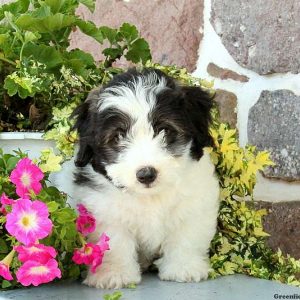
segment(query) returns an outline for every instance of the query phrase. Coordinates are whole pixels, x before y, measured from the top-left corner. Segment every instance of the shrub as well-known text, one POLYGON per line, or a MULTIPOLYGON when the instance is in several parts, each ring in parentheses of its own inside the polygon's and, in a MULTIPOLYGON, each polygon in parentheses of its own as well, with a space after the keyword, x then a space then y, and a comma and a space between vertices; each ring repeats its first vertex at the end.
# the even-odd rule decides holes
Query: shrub
POLYGON ((87 94, 93 87, 104 83, 107 79, 108 74, 116 72, 112 66, 115 61, 123 57, 134 63, 144 63, 151 58, 148 44, 139 34, 135 26, 125 23, 120 28, 115 29, 104 26, 97 27, 93 22, 85 21, 75 14, 76 8, 81 4, 86 5, 92 12, 96 6, 94 0, 64 0, 60 1, 54 0, 20 0, 0 7, 0 121, 0 130, 10 131, 15 130, 42 130, 51 127, 52 111, 55 108, 59 110, 76 105, 85 98, 87 94), (70 33, 78 30, 92 38, 101 45, 105 42, 110 45, 103 50, 104 60, 98 63, 94 59, 92 55, 79 49, 69 50, 70 33))

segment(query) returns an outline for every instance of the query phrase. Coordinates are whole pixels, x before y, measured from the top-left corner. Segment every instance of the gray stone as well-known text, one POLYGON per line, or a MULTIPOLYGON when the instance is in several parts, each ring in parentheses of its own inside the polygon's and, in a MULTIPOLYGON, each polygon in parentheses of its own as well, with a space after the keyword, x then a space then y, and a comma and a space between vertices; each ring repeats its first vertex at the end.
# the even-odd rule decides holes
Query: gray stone
POLYGON ((289 254, 296 259, 300 259, 300 241, 299 237, 300 227, 300 201, 288 202, 281 202, 277 203, 263 202, 260 201, 255 204, 255 208, 259 209, 263 208, 267 210, 268 214, 263 218, 263 226, 265 231, 271 235, 267 238, 267 243, 275 252, 279 247, 284 254, 289 254))
POLYGON ((228 51, 239 64, 261 74, 277 73, 286 72, 299 73, 300 69, 300 0, 254 0, 250 1, 240 0, 231 1, 217 0, 212 0, 212 8, 211 21, 214 28, 228 51))
POLYGON ((300 180, 300 96, 297 96, 292 92, 288 90, 278 90, 274 91, 262 91, 259 100, 250 110, 248 124, 248 139, 251 144, 257 145, 258 149, 265 149, 271 152, 271 156, 276 165, 268 168, 264 172, 264 176, 283 179, 292 181, 296 180, 300 180))
POLYGON ((218 106, 220 115, 220 121, 222 122, 229 123, 232 128, 236 127, 237 119, 237 114, 236 110, 237 104, 237 98, 235 94, 231 92, 225 90, 219 89, 217 89, 216 92, 214 99, 218 106))
MULTIPOLYGON (((98 0, 96 3, 96 8, 93 14, 88 11, 85 7, 81 7, 77 12, 85 19, 92 20, 98 25, 104 25, 114 27, 118 27, 124 22, 128 22, 136 25, 142 35, 149 43, 152 51, 153 61, 165 64, 175 64, 182 67, 186 67, 190 71, 195 69, 198 56, 198 48, 203 35, 199 30, 203 23, 203 0, 187 0, 183 1, 179 0, 162 0, 158 1, 138 0, 132 0, 128 2, 117 0, 98 0)), ((91 52, 97 60, 102 59, 101 51, 103 48, 99 44, 84 36, 78 31, 72 36, 71 45, 73 48, 77 47, 91 52)), ((121 61, 119 64, 126 63, 121 61)))
MULTIPOLYGON (((121 289, 122 295, 121 300, 198 300, 202 299, 225 300, 251 300, 274 299, 274 294, 287 295, 299 295, 299 287, 289 285, 281 284, 275 281, 260 279, 243 275, 237 275, 223 276, 219 278, 210 280, 205 280, 199 283, 183 283, 159 280, 157 274, 144 274, 142 282, 133 289, 126 288, 121 289)), ((61 281, 61 282, 52 283, 35 287, 24 288, 10 291, 1 291, 1 300, 71 300, 99 300, 104 299, 105 294, 112 294, 116 290, 106 290, 89 287, 78 282, 61 281)))

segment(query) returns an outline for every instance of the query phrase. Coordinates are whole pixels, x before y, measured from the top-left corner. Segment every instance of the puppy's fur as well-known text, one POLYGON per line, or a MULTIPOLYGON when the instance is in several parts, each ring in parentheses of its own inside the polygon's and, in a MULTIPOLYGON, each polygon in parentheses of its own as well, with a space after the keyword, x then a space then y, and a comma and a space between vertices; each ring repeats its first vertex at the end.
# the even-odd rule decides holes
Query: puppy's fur
POLYGON ((208 131, 210 119, 211 100, 200 88, 180 86, 175 81, 158 70, 146 69, 140 72, 133 69, 114 77, 108 85, 91 93, 86 101, 75 111, 77 128, 80 138, 79 147, 76 162, 73 197, 84 204, 96 217, 97 227, 90 239, 95 242, 103 231, 110 237, 110 250, 106 252, 103 263, 94 274, 89 272, 84 284, 100 288, 118 288, 141 281, 141 272, 153 263, 158 267, 161 280, 172 280, 180 282, 197 282, 207 277, 209 269, 208 254, 209 245, 215 233, 217 220, 219 187, 209 155, 204 148, 212 145, 212 139, 208 131), (150 167, 155 170, 156 179, 140 183, 137 173, 141 169, 150 167))

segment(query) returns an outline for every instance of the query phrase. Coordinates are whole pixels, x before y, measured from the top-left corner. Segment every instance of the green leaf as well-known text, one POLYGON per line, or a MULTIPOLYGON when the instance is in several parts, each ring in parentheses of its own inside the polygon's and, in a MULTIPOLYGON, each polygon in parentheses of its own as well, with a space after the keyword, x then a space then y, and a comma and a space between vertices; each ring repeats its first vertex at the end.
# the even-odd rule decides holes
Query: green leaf
POLYGON ((95 65, 95 63, 94 59, 92 55, 83 51, 79 49, 75 49, 68 52, 68 59, 72 60, 73 59, 79 60, 87 67, 91 67, 95 65))
POLYGON ((46 203, 49 211, 51 213, 57 210, 59 206, 59 205, 58 203, 54 201, 49 201, 51 202, 46 203))
POLYGON ((64 0, 45 0, 45 4, 50 8, 52 13, 54 14, 59 12, 64 5, 66 1, 64 0))
POLYGON ((25 32, 25 38, 24 36, 25 43, 32 42, 30 41, 38 40, 41 36, 37 33, 35 33, 28 31, 25 32))
POLYGON ((102 33, 104 38, 108 39, 111 44, 115 44, 116 42, 120 40, 120 38, 118 36, 118 31, 115 29, 106 26, 102 26, 98 28, 100 29, 102 33))
POLYGON ((7 91, 9 96, 13 96, 17 93, 23 99, 31 95, 31 85, 30 79, 26 78, 12 78, 12 76, 8 77, 6 77, 4 83, 4 87, 7 91))
POLYGON ((65 61, 64 65, 68 68, 69 68, 73 69, 75 73, 83 77, 84 78, 86 78, 88 74, 87 69, 92 68, 96 68, 95 62, 93 56, 90 54, 78 49, 75 49, 65 53, 65 61))
POLYGON ((9 281, 5 280, 3 280, 2 283, 1 287, 4 289, 10 287, 12 285, 9 281))
POLYGON ((135 26, 128 23, 123 23, 119 30, 122 35, 127 41, 127 42, 131 42, 138 38, 139 33, 138 32, 137 28, 135 26))
POLYGON ((1 254, 5 254, 8 253, 8 248, 6 243, 4 239, 0 238, 0 252, 1 254))
POLYGON ((4 84, 4 88, 6 89, 9 96, 14 96, 18 91, 18 86, 15 82, 15 81, 8 77, 6 78, 5 79, 4 84))
POLYGON ((29 43, 24 46, 23 56, 32 57, 39 62, 45 64, 47 67, 49 69, 62 65, 63 61, 63 58, 60 52, 55 49, 54 47, 43 45, 39 45, 31 43, 29 43))
POLYGON ((12 3, 2 5, 0 8, 0 19, 1 21, 4 17, 4 12, 8 11, 14 15, 15 15, 26 12, 28 9, 30 2, 29 0, 19 0, 12 3))
POLYGON ((77 265, 72 265, 69 270, 68 273, 69 277, 75 279, 77 279, 80 275, 80 267, 77 265))
POLYGON ((96 26, 93 22, 89 21, 84 21, 80 19, 76 19, 76 24, 83 33, 93 38, 98 42, 101 44, 103 43, 104 37, 103 33, 101 29, 96 27, 96 26))
POLYGON ((116 48, 107 48, 102 51, 102 52, 106 57, 110 57, 112 59, 116 59, 122 56, 123 52, 122 48, 120 47, 116 48))
POLYGON ((121 291, 117 291, 112 294, 106 294, 103 296, 104 300, 119 300, 122 296, 123 295, 121 291))
POLYGON ((5 34, 0 34, 0 46, 3 46, 1 45, 7 43, 7 41, 8 41, 10 37, 9 33, 3 33, 5 34))
POLYGON ((95 1, 93 0, 79 0, 79 2, 86 6, 91 12, 94 12, 95 8, 95 1))
POLYGON ((69 240, 74 240, 74 239, 77 235, 78 233, 76 229, 76 227, 74 221, 68 224, 68 229, 65 233, 65 238, 69 240))
POLYGON ((16 21, 16 25, 20 28, 24 30, 37 31, 35 32, 44 33, 52 33, 54 32, 70 26, 74 25, 76 18, 75 16, 71 16, 65 15, 61 13, 57 13, 53 15, 40 18, 36 18, 30 15, 23 15, 19 17, 16 21))
POLYGON ((65 238, 67 230, 65 226, 64 225, 61 229, 60 234, 60 238, 63 239, 65 238))
POLYGON ((64 208, 57 211, 53 213, 53 217, 55 213, 55 217, 58 223, 63 224, 74 221, 76 218, 76 214, 74 210, 69 208, 64 208))
POLYGON ((12 156, 14 157, 10 157, 7 162, 7 171, 9 172, 13 170, 14 169, 16 165, 19 160, 19 159, 20 158, 16 157, 12 156))
POLYGON ((149 47, 149 44, 142 38, 140 38, 138 39, 130 45, 130 47, 128 51, 125 55, 126 59, 127 59, 135 63, 142 61, 142 63, 146 63, 147 61, 151 59, 151 55, 149 47))
POLYGON ((33 11, 31 15, 36 18, 44 18, 44 17, 52 15, 51 10, 51 8, 50 7, 46 5, 42 5, 41 7, 33 11))

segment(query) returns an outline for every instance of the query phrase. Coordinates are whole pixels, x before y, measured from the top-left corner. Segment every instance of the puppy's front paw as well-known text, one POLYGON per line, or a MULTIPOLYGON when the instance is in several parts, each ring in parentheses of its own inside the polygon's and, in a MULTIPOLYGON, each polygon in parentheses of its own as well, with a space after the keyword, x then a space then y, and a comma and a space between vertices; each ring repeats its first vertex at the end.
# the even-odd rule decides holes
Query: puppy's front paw
POLYGON ((192 260, 186 263, 174 262, 164 263, 163 261, 159 267, 159 278, 162 280, 174 281, 179 282, 199 282, 203 280, 207 279, 210 268, 209 264, 205 260, 193 261, 192 260))
POLYGON ((94 274, 90 272, 88 273, 87 278, 82 282, 91 287, 101 288, 106 289, 117 289, 128 286, 131 283, 140 283, 141 279, 140 271, 126 270, 119 270, 115 268, 107 269, 101 266, 99 270, 94 274))

